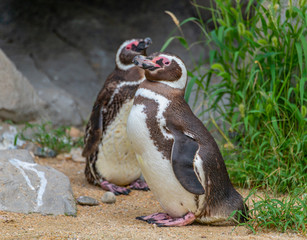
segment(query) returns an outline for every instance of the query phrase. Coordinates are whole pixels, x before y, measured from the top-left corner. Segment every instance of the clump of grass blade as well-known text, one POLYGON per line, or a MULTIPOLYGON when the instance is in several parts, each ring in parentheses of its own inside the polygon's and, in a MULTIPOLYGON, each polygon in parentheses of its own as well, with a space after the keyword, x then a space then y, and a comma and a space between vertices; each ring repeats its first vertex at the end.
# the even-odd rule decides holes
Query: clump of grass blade
POLYGON ((255 233, 267 229, 277 230, 281 232, 293 231, 301 234, 305 236, 307 229, 306 230, 307 222, 307 202, 306 189, 300 192, 296 191, 287 196, 282 197, 278 198, 271 197, 267 194, 263 196, 255 195, 260 199, 256 200, 252 199, 252 207, 249 212, 251 219, 247 222, 243 224, 248 227, 251 231, 255 233))
POLYGON ((81 147, 83 143, 83 139, 81 138, 73 139, 69 134, 70 127, 64 126, 56 127, 55 128, 51 122, 46 122, 41 124, 31 123, 26 123, 24 128, 17 134, 15 138, 15 143, 18 138, 22 140, 35 143, 41 146, 43 153, 46 149, 50 149, 58 153, 68 152, 74 147, 81 147))

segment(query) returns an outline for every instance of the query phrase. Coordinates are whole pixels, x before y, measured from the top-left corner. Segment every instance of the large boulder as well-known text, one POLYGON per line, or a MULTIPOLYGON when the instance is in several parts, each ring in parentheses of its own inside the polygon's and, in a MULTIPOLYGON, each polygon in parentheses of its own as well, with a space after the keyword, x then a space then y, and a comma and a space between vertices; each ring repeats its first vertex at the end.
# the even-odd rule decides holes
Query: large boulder
POLYGON ((41 67, 37 67, 37 64, 33 61, 33 57, 29 56, 25 50, 21 48, 14 44, 5 44, 1 47, 10 53, 9 56, 12 61, 16 64, 16 66, 29 81, 39 96, 46 104, 45 108, 41 110, 38 120, 49 121, 57 125, 80 125, 84 122, 84 118, 82 118, 79 106, 73 95, 69 93, 62 88, 55 84, 50 80, 49 73, 45 72, 41 67))
POLYGON ((38 115, 40 108, 42 110, 43 102, 36 93, 33 87, 23 75, 19 72, 11 61, 5 55, 1 49, 0 51, 0 118, 4 119, 8 119, 12 120, 16 122, 22 122, 31 120, 35 119, 38 115))
POLYGON ((68 177, 62 173, 48 166, 42 166, 34 162, 33 158, 27 150, 0 150, 0 210, 24 213, 36 213, 58 215, 62 215, 62 214, 75 216, 77 211, 76 209, 76 205, 68 177))

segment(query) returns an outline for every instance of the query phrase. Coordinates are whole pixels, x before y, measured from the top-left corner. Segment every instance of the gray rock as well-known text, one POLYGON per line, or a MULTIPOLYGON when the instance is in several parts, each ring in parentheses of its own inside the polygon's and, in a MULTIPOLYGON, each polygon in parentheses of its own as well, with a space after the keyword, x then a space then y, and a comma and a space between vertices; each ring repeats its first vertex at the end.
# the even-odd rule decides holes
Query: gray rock
POLYGON ((107 191, 109 192, 105 192, 101 199, 102 202, 105 203, 111 204, 116 202, 116 197, 114 193, 107 191))
POLYGON ((40 110, 40 114, 37 120, 50 121, 56 125, 81 125, 84 120, 81 115, 80 110, 77 103, 74 99, 71 94, 70 94, 62 88, 54 84, 46 72, 36 64, 33 57, 30 57, 24 49, 15 44, 6 44, 2 42, 2 47, 6 52, 9 58, 14 62, 16 66, 30 82, 36 91, 38 95, 46 104, 44 108, 40 110))
MULTIPOLYGON (((3 171, 4 167, 3 169, 4 164, 8 163, 9 161, 7 160, 15 158, 24 161, 22 162, 31 163, 35 163, 35 162, 32 156, 29 151, 21 149, 22 150, 0 150, 0 171, 3 171)), ((2 177, 1 174, 0 177, 2 177)))
POLYGON ((76 199, 78 204, 83 205, 94 206, 99 205, 99 202, 95 199, 91 197, 85 196, 81 196, 76 199))
POLYGON ((0 210, 24 213, 36 213, 58 215, 62 214, 76 216, 77 211, 75 202, 69 180, 64 174, 50 167, 36 164, 30 154, 27 150, 0 150, 0 210))
POLYGON ((24 76, 18 71, 14 65, 0 49, 0 118, 12 120, 18 122, 26 121, 35 119, 38 115, 39 111, 43 108, 44 103, 39 97, 32 86, 24 76))
POLYGON ((65 43, 54 34, 50 34, 46 40, 42 42, 37 46, 40 50, 33 53, 34 60, 39 68, 44 70, 44 71, 50 78, 53 84, 66 91, 71 96, 77 105, 83 119, 87 119, 91 109, 92 102, 97 90, 97 76, 89 64, 86 58, 81 53, 65 43))

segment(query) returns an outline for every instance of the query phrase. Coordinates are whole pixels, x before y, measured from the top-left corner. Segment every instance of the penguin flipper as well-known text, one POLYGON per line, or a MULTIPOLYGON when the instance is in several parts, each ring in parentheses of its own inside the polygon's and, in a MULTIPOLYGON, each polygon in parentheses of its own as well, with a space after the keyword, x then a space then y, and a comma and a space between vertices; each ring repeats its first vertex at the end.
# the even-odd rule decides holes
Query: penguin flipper
POLYGON ((94 106, 87 126, 86 133, 84 139, 85 145, 82 154, 82 156, 86 157, 93 153, 97 148, 99 143, 102 136, 102 130, 103 118, 101 109, 100 105, 95 105, 97 106, 94 106))
POLYGON ((199 147, 198 143, 193 139, 182 132, 172 127, 169 128, 174 137, 174 143, 173 143, 171 159, 173 170, 176 177, 183 187, 188 191, 194 194, 201 195, 205 193, 205 191, 196 174, 194 168, 194 163, 199 147))

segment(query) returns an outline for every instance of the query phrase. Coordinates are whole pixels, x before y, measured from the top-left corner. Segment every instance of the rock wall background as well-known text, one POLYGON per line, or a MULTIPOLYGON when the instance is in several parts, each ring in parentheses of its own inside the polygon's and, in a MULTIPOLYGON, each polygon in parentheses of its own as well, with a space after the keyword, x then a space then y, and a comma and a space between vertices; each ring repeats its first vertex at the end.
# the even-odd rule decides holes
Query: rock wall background
MULTIPOLYGON (((148 49, 148 53, 159 51, 165 41, 176 28, 170 17, 163 11, 168 10, 174 13, 181 21, 193 15, 194 9, 189 1, 166 1, 160 0, 156 1, 94 0, 87 1, 83 0, 69 0, 65 1, 55 0, 1 0, 0 5, 0 47, 6 55, 15 64, 17 68, 29 81, 44 104, 40 106, 33 104, 32 108, 39 108, 38 116, 39 120, 49 120, 58 125, 82 125, 87 119, 96 96, 108 74, 113 70, 115 54, 118 46, 125 40, 137 37, 152 37, 153 45, 148 49)), ((173 42, 167 50, 180 56, 190 66, 188 54, 177 42, 173 42)), ((199 34, 199 30, 193 24, 184 26, 183 30, 190 41, 196 40, 199 34)), ((22 122, 30 120, 17 113, 13 120, 17 122, 22 122)), ((193 48, 196 54, 202 53, 205 58, 207 53, 206 49, 193 48)), ((9 79, 0 74, 0 84, 9 79)), ((0 114, 0 118, 7 120, 6 116, 0 114)), ((37 119, 37 115, 33 115, 32 119, 37 119)), ((210 1, 199 1, 203 3, 210 1)))

